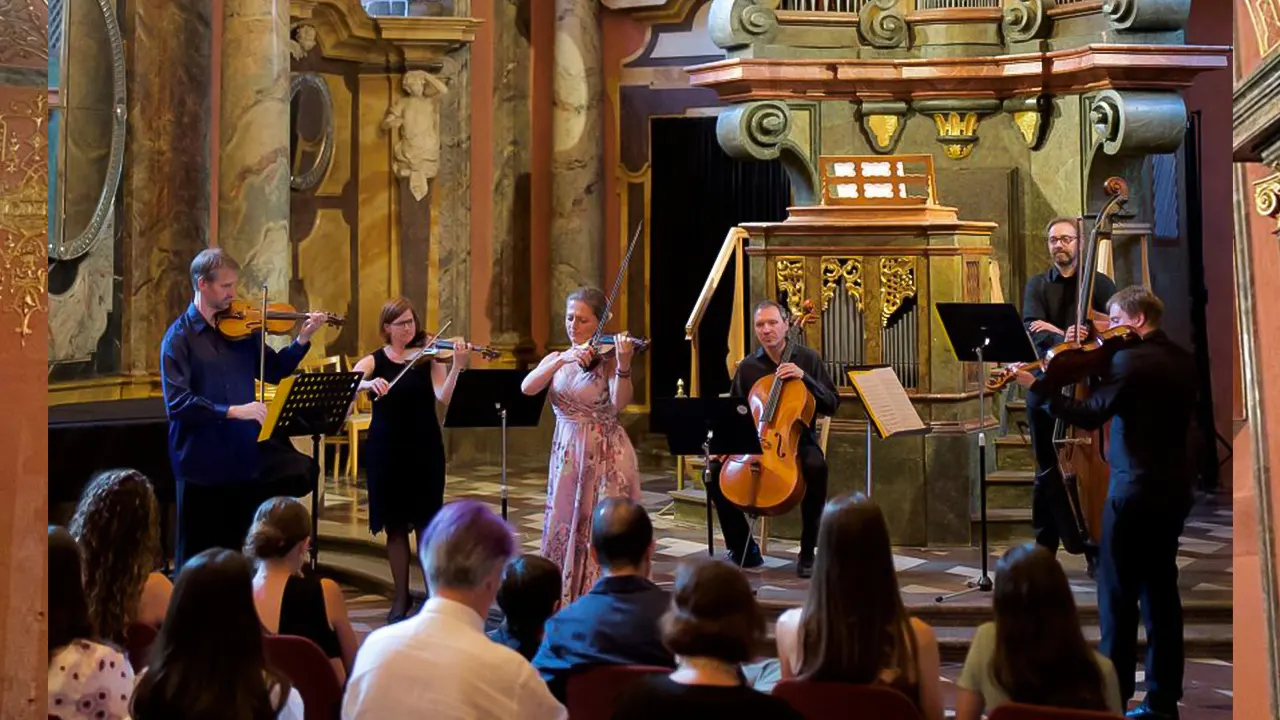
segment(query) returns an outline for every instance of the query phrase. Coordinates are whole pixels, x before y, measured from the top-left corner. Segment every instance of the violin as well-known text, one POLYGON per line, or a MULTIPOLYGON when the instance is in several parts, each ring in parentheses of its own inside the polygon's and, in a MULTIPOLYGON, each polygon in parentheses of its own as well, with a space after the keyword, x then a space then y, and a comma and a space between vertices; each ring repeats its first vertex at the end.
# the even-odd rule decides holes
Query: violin
MULTIPOLYGON (((725 461, 720 475, 720 487, 725 498, 748 513, 757 516, 776 516, 787 512, 804 498, 805 486, 799 463, 798 449, 801 439, 813 421, 816 410, 816 400, 800 379, 779 380, 772 374, 758 379, 749 393, 748 404, 755 419, 764 454, 732 456, 725 461)), ((793 320, 787 334, 787 342, 778 365, 790 362, 801 331, 816 318, 813 302, 806 299, 802 314, 793 320)))
MULTIPOLYGON (((453 356, 455 349, 455 341, 448 339, 436 339, 428 344, 426 333, 423 331, 419 331, 406 347, 411 348, 419 348, 423 351, 415 354, 409 362, 428 359, 446 359, 453 356)), ((472 345, 471 350, 481 355, 487 360, 497 359, 502 353, 488 346, 476 346, 472 345)))
MULTIPOLYGON (((592 357, 589 363, 583 367, 583 372, 590 372, 601 362, 602 358, 616 350, 616 335, 604 333, 604 326, 611 313, 611 309, 620 289, 621 282, 625 275, 631 258, 642 231, 643 221, 637 227, 627 251, 622 261, 611 292, 607 299, 600 321, 595 332, 586 345, 592 350, 592 357)), ((647 338, 631 336, 635 352, 643 352, 648 349, 650 342, 647 338)))
MULTIPOLYGON (((601 335, 592 349, 599 355, 606 356, 615 352, 616 348, 616 340, 617 336, 614 334, 601 335)), ((637 336, 628 336, 632 342, 635 352, 640 353, 646 351, 649 347, 651 343, 648 338, 637 336)))
POLYGON ((1099 331, 1095 329, 1084 340, 1059 343, 1045 353, 1042 359, 1034 363, 1015 365, 992 376, 986 384, 987 390, 993 392, 1001 389, 1016 378, 1020 371, 1042 371, 1042 377, 1051 387, 1061 388, 1101 374, 1109 365, 1116 352, 1141 339, 1136 330, 1129 326, 1118 326, 1099 331))
MULTIPOLYGON (((223 336, 231 340, 244 339, 264 330, 263 309, 244 299, 235 299, 229 307, 215 315, 216 327, 223 336)), ((277 302, 266 304, 266 315, 265 330, 266 334, 286 334, 292 331, 298 321, 307 319, 308 313, 298 311, 290 304, 277 302)), ((326 325, 341 327, 345 321, 344 317, 326 312, 326 325)))

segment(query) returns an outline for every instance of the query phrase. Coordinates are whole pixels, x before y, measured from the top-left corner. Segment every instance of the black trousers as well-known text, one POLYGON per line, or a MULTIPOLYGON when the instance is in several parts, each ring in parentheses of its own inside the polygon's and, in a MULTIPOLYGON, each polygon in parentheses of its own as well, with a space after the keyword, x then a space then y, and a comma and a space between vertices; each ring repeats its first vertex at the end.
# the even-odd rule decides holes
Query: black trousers
POLYGON ((1026 411, 1037 469, 1032 492, 1032 528, 1036 543, 1056 553, 1059 547, 1061 536, 1056 517, 1059 503, 1065 501, 1065 495, 1061 490, 1061 480, 1057 470, 1058 466, 1057 452, 1053 442, 1056 421, 1043 407, 1028 407, 1026 411))
POLYGON ((218 547, 237 551, 241 550, 257 509, 262 502, 277 496, 299 497, 313 491, 318 477, 318 465, 314 460, 299 452, 287 441, 270 440, 259 445, 259 470, 257 476, 249 480, 214 486, 199 484, 179 479, 177 483, 177 539, 175 551, 175 574, 191 558, 207 549, 218 547))
POLYGON ((1134 695, 1136 655, 1139 616, 1144 624, 1148 644, 1145 662, 1148 705, 1154 709, 1166 711, 1174 709, 1182 695, 1184 658, 1182 609, 1177 581, 1178 575, 1177 556, 1178 540, 1189 512, 1188 504, 1151 500, 1139 496, 1126 498, 1109 497, 1105 508, 1097 578, 1101 636, 1100 651, 1111 659, 1118 676, 1122 699, 1125 703, 1134 695))
MULTIPOLYGON (((805 442, 799 446, 798 453, 801 470, 805 483, 805 493, 801 502, 801 514, 802 524, 800 560, 812 560, 821 514, 827 498, 828 467, 821 449, 815 444, 805 442)), ((750 527, 742 510, 727 500, 721 492, 719 483, 721 462, 713 460, 710 465, 708 491, 716 510, 724 540, 735 561, 740 560, 749 538, 750 527)))

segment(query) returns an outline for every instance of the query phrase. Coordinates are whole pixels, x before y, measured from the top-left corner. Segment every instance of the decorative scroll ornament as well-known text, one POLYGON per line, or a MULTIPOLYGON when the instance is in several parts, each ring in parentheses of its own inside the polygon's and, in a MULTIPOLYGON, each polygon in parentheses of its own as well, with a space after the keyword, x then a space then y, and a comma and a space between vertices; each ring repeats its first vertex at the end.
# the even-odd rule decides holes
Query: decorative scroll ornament
POLYGON ((0 109, 0 311, 16 314, 18 321, 14 329, 24 347, 28 337, 33 334, 33 320, 36 313, 48 313, 47 296, 48 264, 46 249, 48 225, 48 162, 46 138, 47 91, 42 87, 35 91, 25 91, 29 99, 14 99, 0 109))
POLYGON ((1094 97, 1089 116, 1094 126, 1095 142, 1107 155, 1145 155, 1171 153, 1180 147, 1184 138, 1187 113, 1185 103, 1178 92, 1138 92, 1106 90, 1094 97))
POLYGON ((799 315, 805 295, 804 264, 802 257, 778 257, 775 262, 775 275, 778 294, 785 294, 787 307, 792 315, 799 315))
POLYGON ((1003 12, 1002 26, 1006 39, 1011 42, 1026 42, 1044 37, 1047 33, 1049 21, 1045 11, 1044 0, 1011 0, 1006 5, 1003 12))
POLYGON ((842 283, 846 294, 853 298, 858 312, 863 312, 863 289, 862 262, 860 258, 850 258, 846 259, 830 257, 822 258, 821 265, 822 282, 821 291, 821 310, 826 311, 838 288, 842 283))
POLYGON ((1276 221, 1277 225, 1275 231, 1276 235, 1280 235, 1280 173, 1258 180, 1254 185, 1254 192, 1255 208, 1258 213, 1276 221))
POLYGON ((772 39, 778 28, 777 17, 770 3, 759 0, 713 0, 708 17, 708 25, 712 40, 719 48, 732 49, 750 46, 754 43, 772 39))
POLYGON ((717 136, 720 146, 732 157, 743 159, 770 160, 778 157, 783 143, 789 137, 791 120, 789 109, 785 103, 777 101, 761 101, 734 106, 721 112, 717 119, 717 136))
POLYGON ((1191 0, 1105 0, 1102 9, 1115 30, 1132 31, 1177 31, 1185 28, 1190 16, 1191 0))
POLYGON ((420 201, 427 195, 430 180, 437 176, 440 162, 440 111, 441 97, 449 90, 443 82, 424 70, 410 70, 403 75, 402 84, 406 97, 398 98, 385 115, 381 127, 391 131, 393 143, 393 170, 397 176, 409 179, 410 190, 415 200, 420 201))
POLYGON ((867 0, 858 13, 859 32, 867 43, 877 48, 894 48, 901 47, 906 43, 908 30, 904 12, 897 0, 867 0))
POLYGON ((916 295, 916 278, 914 257, 885 257, 880 260, 880 296, 882 325, 887 327, 889 319, 900 309, 905 299, 916 295))

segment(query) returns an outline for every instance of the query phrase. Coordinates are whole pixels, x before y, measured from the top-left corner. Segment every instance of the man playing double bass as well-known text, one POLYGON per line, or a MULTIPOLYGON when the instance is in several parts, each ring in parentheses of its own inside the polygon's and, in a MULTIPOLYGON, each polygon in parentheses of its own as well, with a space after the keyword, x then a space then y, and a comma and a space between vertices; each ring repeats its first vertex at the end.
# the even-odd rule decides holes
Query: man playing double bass
MULTIPOLYGON (((195 297, 185 313, 173 322, 162 341, 160 367, 169 428, 170 460, 177 483, 177 541, 175 551, 175 571, 198 552, 214 547, 240 549, 259 503, 274 495, 301 495, 314 488, 318 471, 313 460, 297 452, 289 442, 256 441, 268 409, 255 399, 255 379, 260 373, 260 335, 240 340, 227 340, 217 329, 217 314, 229 308, 235 294, 240 265, 221 250, 213 247, 198 254, 189 268, 195 297)), ((325 313, 309 313, 294 343, 282 351, 265 348, 266 382, 277 383, 294 372, 308 350, 311 337, 325 323, 325 313)))
POLYGON ((1107 303, 1111 326, 1130 326, 1143 338, 1114 354, 1107 372, 1086 401, 1066 396, 1024 371, 1017 374, 1018 383, 1029 388, 1028 407, 1042 407, 1052 416, 1089 431, 1112 421, 1109 442, 1110 486, 1103 514, 1097 576, 1102 652, 1112 660, 1119 678, 1122 700, 1127 703, 1134 693, 1139 608, 1145 627, 1148 646, 1145 664, 1147 691, 1144 703, 1128 716, 1158 720, 1178 717, 1177 703, 1182 694, 1183 656, 1183 617, 1177 582, 1177 554, 1179 538, 1192 504, 1193 469, 1188 440, 1196 394, 1193 358, 1160 329, 1164 305, 1146 288, 1134 285, 1115 294, 1107 303))
MULTIPOLYGON (((1079 282, 1077 275, 1080 244, 1078 222, 1071 218, 1056 218, 1046 228, 1048 248, 1052 263, 1047 271, 1031 278, 1025 288, 1023 298, 1023 318, 1040 357, 1059 343, 1074 340, 1081 330, 1076 324, 1079 282)), ((1027 414, 1036 467, 1032 500, 1032 524, 1036 542, 1056 553, 1061 542, 1077 527, 1062 482, 1054 440, 1055 420, 1045 410, 1028 405, 1027 414)), ((1114 282, 1104 274, 1095 272, 1090 308, 1100 313, 1106 313, 1106 301, 1116 292, 1114 282)), ((1066 542, 1068 550, 1075 553, 1075 542, 1066 542)), ((1094 553, 1087 552, 1091 563, 1094 553)))
MULTIPOLYGON (((764 300, 757 304, 752 314, 754 330, 760 347, 741 361, 732 378, 730 396, 747 399, 756 381, 772 373, 779 381, 792 378, 801 380, 815 399, 815 415, 831 416, 839 404, 839 395, 818 353, 799 344, 793 350, 791 362, 779 364, 787 343, 788 313, 782 305, 772 300, 764 300)), ((826 501, 828 466, 810 427, 800 440, 798 458, 805 486, 804 496, 801 502, 802 530, 797 572, 801 578, 811 575, 819 522, 826 501)), ((763 563, 758 544, 748 536, 750 529, 742 511, 722 495, 719 482, 723 458, 711 460, 708 493, 715 506, 724 539, 732 561, 744 567, 757 567, 763 563)))

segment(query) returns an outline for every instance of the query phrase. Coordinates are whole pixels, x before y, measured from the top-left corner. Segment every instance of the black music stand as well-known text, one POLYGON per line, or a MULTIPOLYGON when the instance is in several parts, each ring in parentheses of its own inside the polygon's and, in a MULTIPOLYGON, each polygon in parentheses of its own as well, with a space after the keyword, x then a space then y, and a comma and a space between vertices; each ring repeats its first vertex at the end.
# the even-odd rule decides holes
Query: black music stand
POLYGON ((527 428, 536 427, 539 423, 547 393, 547 388, 533 396, 525 395, 520 387, 528 372, 514 369, 466 370, 458 375, 451 400, 446 411, 444 428, 501 428, 501 514, 505 521, 508 516, 507 451, 507 431, 508 427, 527 428))
MULTIPOLYGON (((363 375, 357 372, 327 372, 323 373, 305 373, 287 377, 278 385, 258 438, 258 442, 311 435, 313 446, 313 458, 317 465, 321 462, 321 435, 337 435, 342 432, 363 375)), ((319 502, 323 473, 317 472, 316 486, 312 490, 310 565, 314 572, 318 561, 318 532, 319 502)))
MULTIPOLYGON (((978 362, 980 370, 980 382, 984 381, 988 361, 1003 364, 1035 362, 1038 358, 1031 338, 1016 307, 1006 303, 935 303, 937 312, 957 359, 963 362, 978 362)), ((981 577, 969 582, 967 590, 935 597, 935 602, 941 602, 973 591, 990 592, 994 586, 988 572, 989 558, 988 540, 985 411, 986 388, 979 391, 980 403, 978 440, 979 458, 981 549, 981 577)))
MULTIPOLYGON (((763 453, 755 422, 746 399, 726 397, 702 398, 673 397, 656 399, 654 407, 655 415, 665 429, 669 450, 674 455, 702 455, 704 463, 703 479, 706 503, 708 554, 714 557, 714 526, 709 488, 709 464, 711 455, 759 455, 763 453)), ((750 547, 751 538, 749 531, 747 543, 750 547)))

